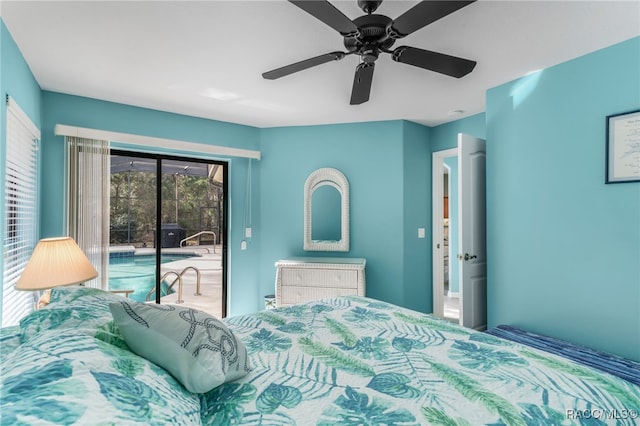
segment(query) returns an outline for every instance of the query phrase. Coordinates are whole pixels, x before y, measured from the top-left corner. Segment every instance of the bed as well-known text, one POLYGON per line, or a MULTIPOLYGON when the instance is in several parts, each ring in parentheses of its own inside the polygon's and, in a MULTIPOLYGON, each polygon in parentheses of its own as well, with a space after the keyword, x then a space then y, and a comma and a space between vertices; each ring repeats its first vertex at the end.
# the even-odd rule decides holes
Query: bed
MULTIPOLYGON (((113 306, 140 306, 118 295, 79 286, 52 289, 50 305, 25 317, 18 326, 1 329, 0 342, 2 365, 0 424, 131 424, 230 425, 234 424, 277 425, 458 425, 637 424, 640 407, 640 386, 618 377, 538 349, 488 334, 466 329, 440 319, 369 298, 353 296, 329 299, 229 318, 214 327, 238 346, 221 346, 226 357, 239 364, 234 377, 231 361, 227 366, 224 382, 204 392, 190 392, 176 374, 137 354, 131 347, 140 346, 144 338, 128 343, 113 306)), ((164 346, 155 346, 149 355, 170 353, 172 358, 183 356, 164 346)), ((162 315, 194 315, 187 310, 171 311, 165 306, 162 315)), ((197 320, 217 324, 215 319, 197 320)))

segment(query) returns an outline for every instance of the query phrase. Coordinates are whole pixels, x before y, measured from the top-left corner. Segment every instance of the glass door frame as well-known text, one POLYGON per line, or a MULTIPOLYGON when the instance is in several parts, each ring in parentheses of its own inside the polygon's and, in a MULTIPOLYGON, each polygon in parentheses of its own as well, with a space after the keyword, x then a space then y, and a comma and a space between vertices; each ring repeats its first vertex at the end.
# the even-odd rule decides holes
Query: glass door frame
POLYGON ((162 234, 162 160, 182 161, 196 163, 213 164, 222 166, 223 179, 222 186, 223 191, 222 214, 222 234, 220 238, 222 249, 221 261, 222 265, 222 284, 221 288, 222 310, 221 315, 223 319, 227 316, 228 256, 229 193, 228 172, 229 162, 225 161, 192 157, 134 151, 123 149, 112 148, 109 155, 113 155, 142 158, 156 161, 156 220, 155 239, 156 243, 155 252, 155 274, 156 296, 155 303, 160 304, 161 294, 160 290, 162 234))

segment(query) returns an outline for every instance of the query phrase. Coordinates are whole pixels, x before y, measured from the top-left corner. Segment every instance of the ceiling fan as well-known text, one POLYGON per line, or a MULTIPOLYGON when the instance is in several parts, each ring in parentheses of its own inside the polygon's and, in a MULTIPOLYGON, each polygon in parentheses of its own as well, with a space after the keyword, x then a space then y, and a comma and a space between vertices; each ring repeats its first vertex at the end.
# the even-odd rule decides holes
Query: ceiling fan
POLYGON ((362 59, 356 68, 350 102, 351 106, 369 101, 375 63, 380 53, 389 53, 394 61, 411 65, 458 78, 465 76, 474 69, 476 62, 470 60, 409 46, 401 46, 390 50, 396 40, 404 37, 476 1, 440 1, 430 0, 422 1, 394 20, 386 16, 372 13, 381 5, 382 0, 372 1, 358 0, 358 6, 367 14, 357 18, 352 21, 328 1, 290 0, 290 2, 339 32, 344 38, 345 52, 338 51, 324 54, 263 73, 263 78, 272 80, 328 62, 343 59, 346 55, 358 54, 362 59))

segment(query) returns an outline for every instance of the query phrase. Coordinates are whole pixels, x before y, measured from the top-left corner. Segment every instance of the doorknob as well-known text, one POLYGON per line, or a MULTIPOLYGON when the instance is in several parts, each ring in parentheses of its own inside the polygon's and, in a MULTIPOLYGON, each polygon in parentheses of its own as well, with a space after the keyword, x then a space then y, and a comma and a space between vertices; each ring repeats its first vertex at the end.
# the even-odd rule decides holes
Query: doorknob
POLYGON ((465 253, 464 256, 462 254, 458 254, 458 256, 457 256, 459 260, 464 260, 466 261, 477 258, 477 256, 475 255, 470 255, 467 253, 465 253))

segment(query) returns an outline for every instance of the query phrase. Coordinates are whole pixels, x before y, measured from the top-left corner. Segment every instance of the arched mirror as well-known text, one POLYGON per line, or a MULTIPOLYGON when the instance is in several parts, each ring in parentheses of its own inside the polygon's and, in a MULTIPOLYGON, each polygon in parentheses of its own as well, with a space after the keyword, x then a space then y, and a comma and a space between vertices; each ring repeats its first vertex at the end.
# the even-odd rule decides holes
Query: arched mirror
POLYGON ((347 179, 339 170, 332 168, 321 168, 310 174, 305 183, 304 192, 304 251, 349 251, 349 188, 347 179))

